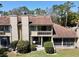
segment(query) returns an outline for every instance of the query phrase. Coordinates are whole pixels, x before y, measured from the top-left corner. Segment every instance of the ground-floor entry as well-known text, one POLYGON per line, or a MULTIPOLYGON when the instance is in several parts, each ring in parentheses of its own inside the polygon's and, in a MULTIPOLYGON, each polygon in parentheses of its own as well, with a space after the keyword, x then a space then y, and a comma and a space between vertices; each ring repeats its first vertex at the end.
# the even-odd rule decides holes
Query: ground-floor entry
POLYGON ((0 39, 0 46, 3 47, 8 47, 10 44, 10 38, 9 37, 1 36, 0 39))
POLYGON ((74 47, 76 40, 77 39, 71 38, 53 38, 54 46, 57 47, 74 47))
POLYGON ((32 44, 34 44, 38 46, 39 47, 43 47, 45 42, 47 41, 51 41, 51 37, 32 37, 32 44))

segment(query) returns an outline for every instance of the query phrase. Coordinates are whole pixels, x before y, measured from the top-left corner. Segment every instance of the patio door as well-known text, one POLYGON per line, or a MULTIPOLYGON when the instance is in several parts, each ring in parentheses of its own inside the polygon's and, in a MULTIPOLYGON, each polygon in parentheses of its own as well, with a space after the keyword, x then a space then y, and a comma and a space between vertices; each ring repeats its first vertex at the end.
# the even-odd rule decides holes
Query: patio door
POLYGON ((33 45, 34 43, 37 47, 41 47, 41 37, 33 37, 33 45))

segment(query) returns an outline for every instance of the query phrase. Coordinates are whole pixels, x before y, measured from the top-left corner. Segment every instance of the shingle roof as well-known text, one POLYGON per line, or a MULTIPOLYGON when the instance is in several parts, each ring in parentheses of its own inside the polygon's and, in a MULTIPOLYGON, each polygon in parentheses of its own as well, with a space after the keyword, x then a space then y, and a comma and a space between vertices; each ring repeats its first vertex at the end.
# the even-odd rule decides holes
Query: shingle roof
POLYGON ((55 33, 54 37, 58 38, 56 37, 60 38, 58 37, 67 38, 76 38, 77 36, 76 37, 76 32, 64 27, 57 24, 53 23, 53 27, 55 31, 56 35, 55 33))
MULTIPOLYGON (((55 31, 56 35, 53 36, 55 37, 60 37, 71 38, 75 38, 76 36, 76 32, 71 30, 59 25, 52 22, 50 16, 29 16, 29 22, 32 22, 31 25, 53 25, 53 27, 55 31)), ((9 16, 1 16, 0 19, 0 25, 10 25, 10 20, 9 16)), ((17 21, 21 21, 21 19, 19 15, 17 19, 19 20, 17 21)))
POLYGON ((29 16, 29 21, 33 23, 30 24, 35 25, 52 25, 52 21, 50 16, 29 16))
POLYGON ((8 16, 0 16, 0 25, 10 25, 10 20, 8 16))

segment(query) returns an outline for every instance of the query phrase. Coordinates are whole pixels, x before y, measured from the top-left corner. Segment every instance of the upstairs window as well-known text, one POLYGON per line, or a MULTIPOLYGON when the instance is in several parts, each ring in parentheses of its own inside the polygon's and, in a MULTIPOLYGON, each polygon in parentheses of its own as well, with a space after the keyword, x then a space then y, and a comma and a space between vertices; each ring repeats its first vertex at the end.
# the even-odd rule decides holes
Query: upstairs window
POLYGON ((4 26, 0 26, 0 31, 4 31, 4 26))
POLYGON ((38 31, 51 31, 51 26, 38 26, 38 31))
POLYGON ((7 32, 10 32, 10 26, 5 26, 5 30, 3 31, 7 32))
POLYGON ((0 26, 0 31, 10 32, 10 26, 0 26))
POLYGON ((32 31, 36 31, 36 26, 30 26, 30 30, 32 31))

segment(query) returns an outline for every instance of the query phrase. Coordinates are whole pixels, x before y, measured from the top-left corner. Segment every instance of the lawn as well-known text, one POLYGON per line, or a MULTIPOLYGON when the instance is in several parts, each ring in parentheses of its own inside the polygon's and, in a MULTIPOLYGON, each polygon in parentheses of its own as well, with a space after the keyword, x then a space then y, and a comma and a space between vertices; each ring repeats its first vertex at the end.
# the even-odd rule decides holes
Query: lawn
MULTIPOLYGON (((57 50, 57 53, 53 54, 47 54, 44 50, 42 51, 35 51, 25 54, 19 54, 19 53, 15 55, 12 56, 19 57, 79 57, 79 49, 64 49, 62 50, 57 50)), ((10 57, 13 55, 9 54, 10 57)), ((12 52, 12 54, 13 54, 13 53, 12 52)))

